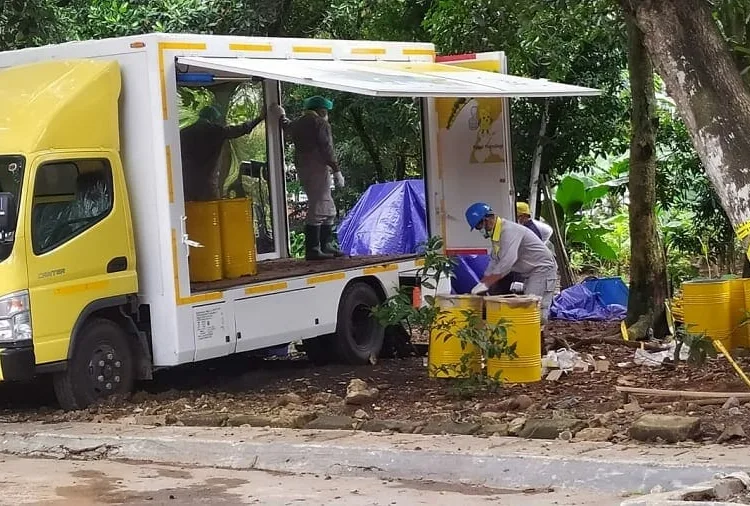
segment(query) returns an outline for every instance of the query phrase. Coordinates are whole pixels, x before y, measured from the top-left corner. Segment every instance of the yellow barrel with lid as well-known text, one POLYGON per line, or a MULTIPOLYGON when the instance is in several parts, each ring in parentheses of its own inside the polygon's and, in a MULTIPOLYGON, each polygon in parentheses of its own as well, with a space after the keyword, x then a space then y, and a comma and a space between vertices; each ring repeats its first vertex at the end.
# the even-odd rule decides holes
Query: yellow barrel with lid
POLYGON ((203 247, 190 247, 189 254, 189 274, 191 282, 208 282, 222 279, 222 249, 220 217, 218 201, 195 201, 185 203, 186 215, 186 231, 189 239, 198 243, 203 247))
MULTIPOLYGON (((750 348, 750 322, 741 328, 745 331, 743 336, 739 337, 737 345, 735 345, 739 347, 750 348)), ((745 292, 745 310, 750 312, 750 279, 742 279, 745 292)))
POLYGON ((504 382, 513 383, 528 383, 541 381, 542 376, 541 353, 541 298, 534 296, 494 296, 485 298, 486 320, 488 325, 495 325, 502 324, 506 326, 508 346, 515 344, 516 358, 511 358, 507 355, 486 359, 487 373, 490 378, 498 378, 504 382))
POLYGON ((727 349, 731 349, 732 324, 730 304, 730 284, 728 280, 696 280, 683 283, 682 287, 683 293, 683 306, 685 327, 687 332, 693 334, 703 334, 711 340, 719 340, 727 349))
POLYGON ((474 344, 462 343, 458 336, 459 331, 470 324, 467 312, 481 318, 482 312, 482 297, 467 295, 437 295, 436 301, 439 311, 436 319, 436 323, 430 334, 430 340, 428 350, 428 373, 430 377, 441 378, 451 378, 468 377, 481 371, 481 356, 478 349, 474 344))
POLYGON ((732 334, 731 341, 732 348, 746 347, 747 337, 747 329, 742 324, 745 317, 745 310, 746 306, 745 297, 745 280, 741 278, 729 279, 730 289, 730 322, 732 334))
POLYGON ((252 200, 247 198, 219 200, 219 210, 220 214, 223 276, 227 279, 233 279, 257 274, 256 243, 252 207, 252 200))

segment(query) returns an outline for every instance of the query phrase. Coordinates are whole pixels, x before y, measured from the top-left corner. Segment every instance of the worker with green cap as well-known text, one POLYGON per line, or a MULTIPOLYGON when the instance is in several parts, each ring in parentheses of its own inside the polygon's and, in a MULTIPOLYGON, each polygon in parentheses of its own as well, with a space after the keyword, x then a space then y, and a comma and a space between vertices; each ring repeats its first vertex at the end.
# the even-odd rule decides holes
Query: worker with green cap
POLYGON ((252 120, 236 125, 227 126, 219 109, 212 105, 200 109, 199 118, 197 122, 181 130, 180 135, 183 182, 185 201, 200 201, 220 199, 223 185, 222 170, 220 162, 222 150, 227 140, 236 138, 249 134, 260 123, 265 119, 265 111, 252 120))
POLYGON ((327 117, 333 106, 332 100, 319 96, 312 96, 303 101, 304 114, 294 122, 288 119, 283 108, 277 105, 274 109, 281 119, 281 124, 290 135, 295 147, 295 157, 294 162, 303 188, 308 198, 307 214, 305 230, 305 256, 307 260, 321 260, 343 256, 334 243, 334 225, 336 210, 331 191, 331 178, 339 188, 344 186, 344 179, 335 156, 331 127, 327 117))

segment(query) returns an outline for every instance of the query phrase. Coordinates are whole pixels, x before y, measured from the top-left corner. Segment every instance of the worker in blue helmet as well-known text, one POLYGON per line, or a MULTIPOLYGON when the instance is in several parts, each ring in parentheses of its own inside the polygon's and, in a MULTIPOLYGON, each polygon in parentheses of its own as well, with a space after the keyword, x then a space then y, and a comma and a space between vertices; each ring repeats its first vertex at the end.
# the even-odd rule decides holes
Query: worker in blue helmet
POLYGON ((499 282, 512 272, 518 273, 524 285, 524 294, 535 295, 541 298, 541 314, 543 326, 546 321, 557 284, 557 267, 554 256, 541 240, 529 229, 515 222, 496 216, 490 206, 484 203, 475 203, 466 210, 466 219, 472 230, 481 231, 485 237, 491 241, 490 262, 481 281, 472 290, 472 294, 487 294, 499 282))
POLYGON ((181 156, 183 173, 183 186, 185 201, 197 201, 216 200, 222 198, 223 184, 228 172, 228 167, 221 163, 222 154, 226 141, 249 134, 259 124, 265 119, 265 111, 254 119, 235 125, 227 126, 220 110, 213 104, 200 109, 198 121, 180 131, 181 156))
POLYGON ((333 101, 318 95, 304 99, 302 116, 294 121, 289 121, 282 106, 275 106, 273 111, 280 116, 282 126, 290 135, 295 147, 295 156, 294 161, 302 187, 308 199, 305 232, 305 259, 310 260, 323 260, 343 256, 342 252, 334 244, 334 225, 336 214, 336 209, 331 191, 332 182, 337 187, 343 187, 345 182, 335 155, 332 132, 329 122, 329 113, 333 108, 333 101))

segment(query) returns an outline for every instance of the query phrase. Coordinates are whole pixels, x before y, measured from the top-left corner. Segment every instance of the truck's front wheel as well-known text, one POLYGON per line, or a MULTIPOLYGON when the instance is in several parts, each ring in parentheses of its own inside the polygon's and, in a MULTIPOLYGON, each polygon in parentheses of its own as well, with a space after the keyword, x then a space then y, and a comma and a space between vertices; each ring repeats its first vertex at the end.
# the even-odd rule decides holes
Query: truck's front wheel
POLYGON ((134 381, 134 359, 128 336, 122 328, 111 320, 97 318, 87 323, 75 340, 73 353, 65 371, 55 375, 53 383, 57 399, 62 408, 66 410, 82 409, 102 399, 116 394, 123 395, 131 392, 134 381))
POLYGON ((377 359, 383 346, 384 336, 384 330, 371 314, 371 310, 382 302, 375 290, 365 282, 356 282, 346 287, 342 295, 339 304, 336 333, 334 337, 339 357, 343 362, 355 365, 364 364, 377 359))

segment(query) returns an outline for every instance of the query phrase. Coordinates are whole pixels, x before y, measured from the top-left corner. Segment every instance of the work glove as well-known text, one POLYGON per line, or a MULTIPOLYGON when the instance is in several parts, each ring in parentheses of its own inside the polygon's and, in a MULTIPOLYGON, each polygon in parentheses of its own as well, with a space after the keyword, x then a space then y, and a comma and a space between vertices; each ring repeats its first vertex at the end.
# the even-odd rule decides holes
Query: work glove
POLYGON ((280 105, 278 104, 274 104, 270 107, 272 112, 280 117, 285 117, 286 115, 285 109, 280 105))
POLYGON ((471 291, 471 295, 479 295, 488 292, 489 288, 483 282, 479 282, 471 291))
POLYGON ((334 172, 333 176, 334 178, 335 186, 339 188, 343 188, 345 184, 345 182, 343 174, 339 171, 335 172, 334 172))

